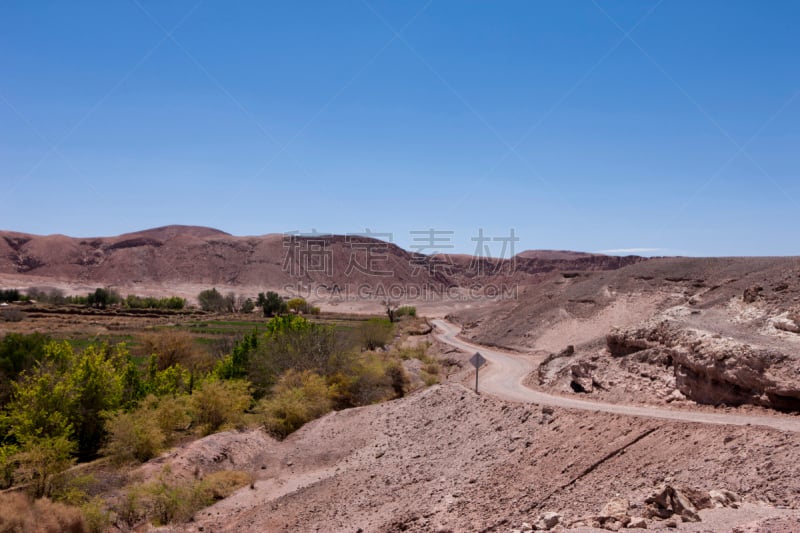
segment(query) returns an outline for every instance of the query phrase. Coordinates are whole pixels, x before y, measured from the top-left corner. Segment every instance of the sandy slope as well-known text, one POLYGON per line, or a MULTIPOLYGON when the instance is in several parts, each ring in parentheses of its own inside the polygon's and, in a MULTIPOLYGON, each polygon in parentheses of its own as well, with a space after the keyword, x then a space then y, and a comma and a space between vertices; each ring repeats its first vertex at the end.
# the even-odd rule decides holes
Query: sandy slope
POLYGON ((457 383, 428 388, 398 401, 334 413, 307 425, 283 442, 267 443, 262 456, 253 463, 259 477, 254 489, 246 488, 196 515, 194 522, 177 529, 196 532, 249 531, 397 532, 401 531, 506 531, 544 511, 559 511, 567 522, 596 513, 616 493, 631 500, 634 514, 640 511, 645 496, 665 479, 677 485, 702 489, 727 488, 742 494, 751 505, 733 513, 703 512, 704 524, 677 524, 682 531, 724 531, 759 518, 789 515, 790 523, 797 523, 798 512, 775 508, 800 504, 800 435, 770 429, 636 418, 608 413, 596 413, 507 402, 484 395, 477 395, 457 383))

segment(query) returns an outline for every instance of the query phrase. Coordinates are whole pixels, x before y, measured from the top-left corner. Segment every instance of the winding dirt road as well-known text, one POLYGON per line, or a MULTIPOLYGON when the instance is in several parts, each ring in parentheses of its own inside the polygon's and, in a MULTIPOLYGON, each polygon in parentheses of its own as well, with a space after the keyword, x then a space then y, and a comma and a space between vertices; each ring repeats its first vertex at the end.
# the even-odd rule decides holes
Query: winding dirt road
POLYGON ((489 365, 481 369, 479 390, 505 400, 558 407, 649 418, 656 418, 708 424, 763 426, 789 432, 800 432, 800 418, 780 415, 768 416, 752 416, 732 414, 699 412, 654 407, 604 403, 549 394, 526 387, 523 382, 527 375, 536 369, 539 361, 531 356, 513 354, 466 341, 458 337, 460 330, 458 326, 441 319, 432 320, 436 328, 435 335, 441 341, 464 351, 478 351, 489 361, 489 365))

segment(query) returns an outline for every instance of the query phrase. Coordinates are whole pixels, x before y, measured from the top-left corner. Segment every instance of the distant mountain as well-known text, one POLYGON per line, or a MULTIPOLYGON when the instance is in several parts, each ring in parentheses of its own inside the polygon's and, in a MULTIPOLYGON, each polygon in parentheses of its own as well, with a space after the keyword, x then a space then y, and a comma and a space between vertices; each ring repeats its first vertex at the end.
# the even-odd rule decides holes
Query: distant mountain
POLYGON ((457 255, 423 256, 406 251, 396 245, 368 238, 333 235, 314 237, 291 237, 280 233, 257 236, 234 236, 212 228, 174 225, 109 237, 75 238, 59 235, 40 236, 8 231, 0 232, 0 274, 51 279, 87 285, 117 286, 180 283, 214 286, 277 287, 299 283, 316 286, 372 286, 390 283, 429 285, 460 285, 482 279, 500 276, 517 278, 554 271, 614 269, 643 260, 640 256, 624 258, 565 251, 532 251, 519 253, 512 261, 489 260, 457 255))

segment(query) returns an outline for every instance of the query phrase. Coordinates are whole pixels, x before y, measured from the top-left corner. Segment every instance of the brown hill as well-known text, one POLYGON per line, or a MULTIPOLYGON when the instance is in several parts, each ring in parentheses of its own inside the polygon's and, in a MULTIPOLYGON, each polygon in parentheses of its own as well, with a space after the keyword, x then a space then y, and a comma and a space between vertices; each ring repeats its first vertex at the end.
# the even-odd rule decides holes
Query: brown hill
POLYGON ((40 236, 14 232, 0 232, 0 281, 11 286, 57 285, 69 290, 82 291, 88 287, 109 286, 144 294, 169 292, 194 296, 198 287, 214 286, 244 292, 268 289, 299 293, 310 288, 317 300, 344 295, 348 297, 405 300, 420 287, 431 287, 440 292, 448 287, 472 286, 501 278, 529 283, 537 282, 540 274, 566 270, 594 270, 611 269, 644 260, 638 257, 623 258, 573 252, 523 252, 512 261, 476 260, 470 256, 425 256, 408 252, 393 244, 368 238, 333 235, 294 238, 280 234, 238 237, 212 228, 185 226, 168 226, 112 237, 74 238, 61 235, 40 236))

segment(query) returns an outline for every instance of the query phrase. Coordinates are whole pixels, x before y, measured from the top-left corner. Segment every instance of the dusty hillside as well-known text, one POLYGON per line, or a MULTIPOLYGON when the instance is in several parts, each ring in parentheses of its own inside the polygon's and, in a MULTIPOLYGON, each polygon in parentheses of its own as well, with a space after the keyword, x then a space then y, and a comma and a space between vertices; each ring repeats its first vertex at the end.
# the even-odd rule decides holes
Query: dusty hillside
MULTIPOLYGON (((251 464, 260 476, 253 489, 247 488, 196 515, 185 531, 507 531, 526 522, 533 523, 542 512, 559 512, 563 524, 591 521, 615 495, 630 502, 629 516, 648 516, 645 499, 665 484, 683 491, 729 489, 744 498, 743 509, 700 511, 703 522, 695 524, 678 519, 675 524, 687 531, 727 530, 763 516, 786 515, 776 506, 798 505, 798 436, 765 429, 659 422, 611 415, 594 414, 508 403, 475 394, 457 383, 435 387, 386 404, 333 413, 304 427, 283 442, 266 443, 264 453, 251 464)), ((665 528, 669 520, 647 518, 649 529, 665 528)))
POLYGON ((523 287, 517 300, 454 314, 454 318, 465 325, 470 337, 483 343, 521 349, 536 347, 556 352, 570 344, 579 344, 603 336, 611 327, 633 325, 671 307, 683 304, 698 310, 726 307, 732 298, 743 297, 745 289, 761 287, 756 296, 758 305, 778 311, 800 303, 800 258, 657 258, 607 271, 571 271, 549 276, 541 284, 523 287))
POLYGON ((717 405, 753 405, 789 411, 800 411, 800 294, 800 258, 740 258, 694 259, 658 258, 609 272, 564 273, 527 289, 516 303, 456 313, 471 337, 480 342, 549 355, 529 384, 565 394, 580 394, 604 401, 629 402, 667 402, 688 407, 694 403, 717 405))

